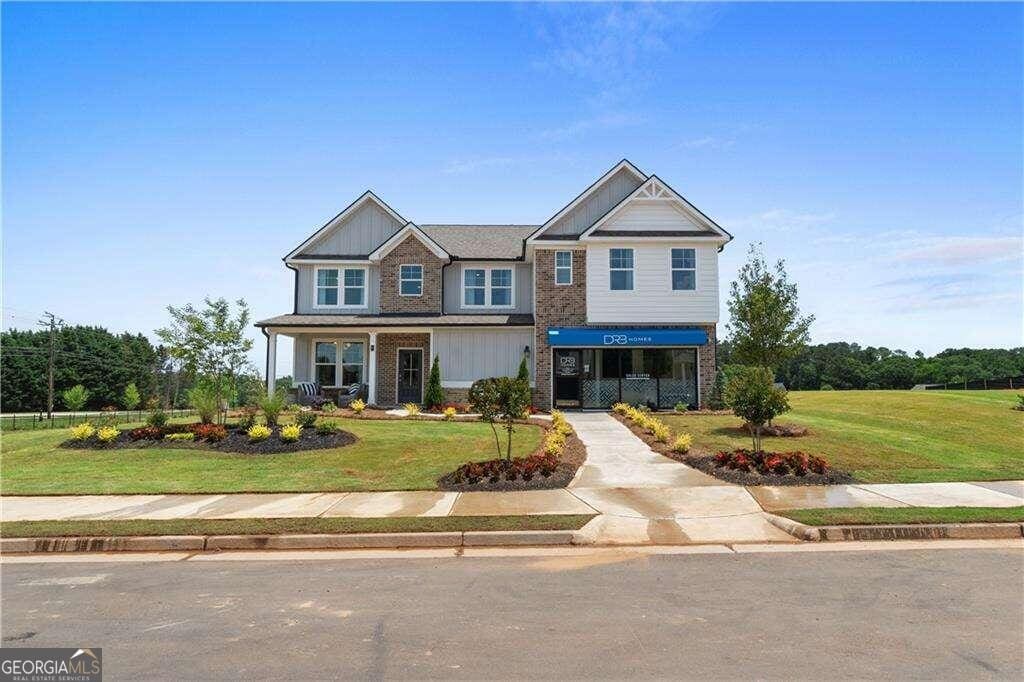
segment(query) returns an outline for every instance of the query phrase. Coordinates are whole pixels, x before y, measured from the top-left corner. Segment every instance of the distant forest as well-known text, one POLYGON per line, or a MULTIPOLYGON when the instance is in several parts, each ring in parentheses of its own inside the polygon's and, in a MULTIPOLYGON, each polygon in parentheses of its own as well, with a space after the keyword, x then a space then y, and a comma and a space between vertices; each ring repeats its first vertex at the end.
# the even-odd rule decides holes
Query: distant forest
MULTIPOLYGON (((837 342, 806 346, 797 356, 784 363, 776 372, 777 379, 791 390, 817 390, 824 387, 838 390, 859 389, 908 389, 917 384, 961 383, 965 381, 1000 378, 1024 375, 1024 348, 1004 349, 947 349, 929 358, 919 351, 911 355, 901 350, 892 350, 882 347, 862 347, 856 343, 837 342)), ((718 350, 719 365, 730 364, 730 347, 728 341, 721 341, 718 350)))

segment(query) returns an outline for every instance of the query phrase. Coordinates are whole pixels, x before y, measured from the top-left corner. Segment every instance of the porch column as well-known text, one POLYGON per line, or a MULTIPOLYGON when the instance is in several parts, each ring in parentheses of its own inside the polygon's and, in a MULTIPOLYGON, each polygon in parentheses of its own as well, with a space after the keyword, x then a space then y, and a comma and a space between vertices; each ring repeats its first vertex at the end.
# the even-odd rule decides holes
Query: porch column
POLYGON ((367 379, 368 391, 368 403, 372 405, 376 404, 376 384, 377 364, 376 359, 377 351, 376 347, 377 343, 377 332, 369 332, 369 354, 367 371, 369 375, 367 379))
POLYGON ((276 354, 277 332, 273 331, 268 331, 267 336, 267 357, 266 376, 267 390, 268 396, 273 396, 275 392, 276 376, 276 354))

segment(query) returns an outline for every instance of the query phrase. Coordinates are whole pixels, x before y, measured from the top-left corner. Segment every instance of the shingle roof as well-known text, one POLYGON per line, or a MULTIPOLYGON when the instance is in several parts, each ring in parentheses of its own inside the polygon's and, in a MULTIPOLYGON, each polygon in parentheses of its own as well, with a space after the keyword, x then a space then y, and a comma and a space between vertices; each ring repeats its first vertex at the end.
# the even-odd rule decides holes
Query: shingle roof
POLYGON ((523 241, 539 227, 535 225, 447 225, 431 224, 418 226, 426 234, 454 257, 462 259, 483 258, 520 258, 523 254, 523 241))
POLYGON ((405 314, 365 315, 297 314, 286 314, 255 322, 256 327, 377 327, 434 326, 531 326, 535 323, 533 315, 526 314, 414 315, 405 314))

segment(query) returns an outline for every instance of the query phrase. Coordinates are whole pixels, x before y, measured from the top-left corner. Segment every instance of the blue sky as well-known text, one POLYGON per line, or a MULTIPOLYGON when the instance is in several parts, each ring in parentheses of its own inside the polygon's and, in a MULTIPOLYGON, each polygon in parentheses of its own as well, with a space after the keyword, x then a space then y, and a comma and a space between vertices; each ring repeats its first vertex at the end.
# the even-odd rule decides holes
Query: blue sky
MULTIPOLYGON (((1022 345, 1022 44, 1022 5, 856 4, 835 5, 192 4, 4 5, 2 19, 3 325, 25 327, 46 309, 70 321, 148 333, 167 322, 165 306, 200 300, 205 295, 247 298, 257 319, 291 311, 292 278, 279 259, 368 187, 416 222, 541 223, 623 156, 661 177, 736 236, 721 258, 723 292, 752 241, 761 241, 769 258, 785 257, 806 312, 816 314, 813 341, 847 340, 932 353, 951 346, 1000 347, 1022 345)), ((280 344, 279 374, 290 372, 290 346, 280 344)), ((261 365, 262 337, 255 332, 254 363, 261 365)))

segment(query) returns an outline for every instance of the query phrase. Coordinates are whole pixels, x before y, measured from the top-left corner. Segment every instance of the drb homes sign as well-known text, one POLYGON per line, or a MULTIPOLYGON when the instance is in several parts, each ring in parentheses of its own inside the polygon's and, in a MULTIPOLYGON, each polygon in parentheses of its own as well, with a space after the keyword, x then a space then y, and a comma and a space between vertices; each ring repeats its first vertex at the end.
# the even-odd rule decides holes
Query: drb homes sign
POLYGON ((566 327, 552 327, 548 329, 548 345, 560 347, 643 347, 666 346, 697 346, 707 344, 708 338, 705 330, 694 328, 659 329, 640 328, 636 329, 621 329, 566 327))

